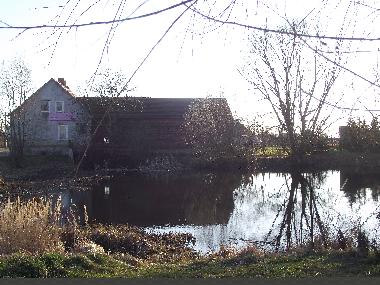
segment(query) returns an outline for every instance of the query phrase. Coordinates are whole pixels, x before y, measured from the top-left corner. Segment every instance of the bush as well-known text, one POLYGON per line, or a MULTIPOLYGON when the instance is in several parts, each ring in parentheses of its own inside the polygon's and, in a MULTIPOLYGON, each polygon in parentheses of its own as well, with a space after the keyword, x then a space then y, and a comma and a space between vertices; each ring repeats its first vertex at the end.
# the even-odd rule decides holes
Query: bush
POLYGON ((361 120, 360 118, 355 121, 353 119, 349 119, 347 126, 340 130, 340 148, 354 152, 380 152, 380 126, 377 118, 374 117, 369 125, 365 120, 361 120))
POLYGON ((320 152, 325 151, 329 149, 329 138, 324 134, 314 133, 310 131, 306 131, 301 135, 297 136, 297 142, 299 146, 299 148, 302 153, 307 153, 320 152))
POLYGON ((22 254, 18 254, 12 255, 2 259, 0 267, 0 277, 12 277, 35 278, 62 277, 67 277, 67 273, 65 269, 65 259, 63 255, 52 253, 36 256, 22 254))
POLYGON ((9 199, 0 211, 0 254, 8 254, 20 252, 30 253, 34 254, 48 252, 63 252, 64 248, 61 239, 61 228, 59 224, 61 215, 60 208, 60 203, 54 207, 50 201, 46 201, 39 199, 34 199, 23 203, 19 198, 12 203, 9 199))
POLYGON ((47 277, 47 270, 44 263, 40 260, 33 257, 34 256, 20 255, 16 255, 5 259, 1 265, 0 272, 0 277, 13 277, 36 278, 42 278, 47 277))
POLYGON ((238 120, 234 119, 230 109, 226 100, 219 98, 207 98, 193 101, 188 110, 184 116, 184 122, 183 127, 186 143, 191 147, 193 154, 199 161, 207 163, 213 163, 219 160, 228 159, 235 157, 245 159, 249 158, 250 150, 249 141, 253 134, 238 120))

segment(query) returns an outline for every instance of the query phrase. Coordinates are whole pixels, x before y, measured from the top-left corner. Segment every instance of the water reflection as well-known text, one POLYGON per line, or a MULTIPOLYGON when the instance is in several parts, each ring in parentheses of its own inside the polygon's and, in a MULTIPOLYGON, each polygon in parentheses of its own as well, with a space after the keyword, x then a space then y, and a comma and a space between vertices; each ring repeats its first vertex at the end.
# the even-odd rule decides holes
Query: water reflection
POLYGON ((365 175, 353 172, 345 171, 341 171, 340 174, 341 189, 345 192, 346 196, 349 200, 350 204, 354 204, 358 202, 358 200, 362 202, 366 200, 368 195, 371 195, 371 199, 377 202, 379 197, 380 191, 380 175, 377 173, 366 173, 365 175))
POLYGON ((140 226, 187 225, 227 224, 234 206, 232 192, 241 184, 241 177, 234 175, 223 176, 212 174, 206 175, 189 175, 180 177, 163 179, 148 178, 137 175, 117 178, 106 185, 100 185, 92 190, 92 211, 88 213, 91 220, 103 223, 112 223, 117 224, 126 223, 140 226))
POLYGON ((313 243, 317 240, 323 244, 327 243, 328 233, 334 233, 338 230, 344 231, 363 222, 369 231, 378 227, 378 222, 372 214, 377 211, 380 180, 375 176, 369 177, 336 171, 328 171, 318 174, 294 172, 290 173, 262 173, 253 175, 207 174, 189 174, 178 177, 169 177, 157 179, 134 175, 114 179, 107 184, 99 185, 91 191, 83 192, 65 192, 61 194, 66 206, 74 203, 79 209, 85 205, 91 221, 118 224, 126 223, 145 227, 156 232, 191 232, 196 238, 196 249, 203 251, 216 250, 222 245, 246 246, 248 242, 277 249, 287 248, 296 244, 313 243))
POLYGON ((275 236, 272 242, 277 250, 281 247, 283 240, 287 249, 296 244, 303 244, 306 237, 313 248, 315 234, 321 237, 323 245, 327 246, 326 234, 326 230, 319 211, 321 204, 317 204, 318 195, 315 190, 320 188, 326 177, 326 173, 312 174, 303 174, 299 172, 294 172, 284 178, 286 187, 288 193, 284 200, 283 204, 279 207, 271 228, 265 239, 265 242, 276 231, 275 236), (278 226, 276 226, 277 220, 279 220, 278 226))

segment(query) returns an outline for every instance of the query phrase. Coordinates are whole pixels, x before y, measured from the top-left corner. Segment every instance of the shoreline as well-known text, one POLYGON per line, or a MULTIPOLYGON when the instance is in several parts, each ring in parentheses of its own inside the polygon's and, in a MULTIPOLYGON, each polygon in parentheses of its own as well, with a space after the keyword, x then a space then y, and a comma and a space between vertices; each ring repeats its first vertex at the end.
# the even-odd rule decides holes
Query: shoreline
POLYGON ((75 181, 86 180, 95 182, 103 177, 126 175, 130 173, 137 173, 143 175, 175 175, 176 173, 201 172, 219 172, 246 173, 269 172, 317 172, 331 170, 342 170, 356 172, 376 172, 380 171, 380 153, 354 153, 342 151, 331 151, 307 155, 296 161, 290 157, 262 156, 257 156, 251 161, 236 158, 219 160, 213 163, 202 163, 195 161, 182 161, 179 167, 168 165, 159 166, 155 168, 137 168, 119 167, 103 169, 82 169, 76 177, 74 173, 75 166, 72 161, 62 157, 55 158, 47 157, 26 157, 23 168, 12 168, 7 157, 0 157, 0 189, 3 183, 20 183, 61 180, 67 179, 75 181))

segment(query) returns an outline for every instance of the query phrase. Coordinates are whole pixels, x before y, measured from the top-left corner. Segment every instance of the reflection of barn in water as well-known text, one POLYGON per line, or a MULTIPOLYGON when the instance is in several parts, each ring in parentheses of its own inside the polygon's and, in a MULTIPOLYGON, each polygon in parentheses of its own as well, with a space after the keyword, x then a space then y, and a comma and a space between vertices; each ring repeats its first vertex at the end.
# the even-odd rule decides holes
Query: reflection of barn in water
POLYGON ((134 176, 121 178, 112 182, 108 185, 103 185, 96 188, 91 192, 91 211, 88 212, 90 219, 98 222, 118 224, 127 223, 133 225, 143 226, 178 225, 186 224, 191 225, 227 224, 230 216, 233 210, 233 190, 240 184, 240 178, 236 176, 221 177, 217 176, 208 177, 191 175, 192 176, 166 180, 162 179, 158 180, 154 179, 144 179, 140 176, 134 176))
POLYGON ((366 199, 367 196, 371 195, 371 197, 374 201, 378 201, 378 199, 380 192, 380 175, 377 173, 363 173, 344 171, 340 171, 340 187, 350 201, 350 205, 361 199, 366 199))

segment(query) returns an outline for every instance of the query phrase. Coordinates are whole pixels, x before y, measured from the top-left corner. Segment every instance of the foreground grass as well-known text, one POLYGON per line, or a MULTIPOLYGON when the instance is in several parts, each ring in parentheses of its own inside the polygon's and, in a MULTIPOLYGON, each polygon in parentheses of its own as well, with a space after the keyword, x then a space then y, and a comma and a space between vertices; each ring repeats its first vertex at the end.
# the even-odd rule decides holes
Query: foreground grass
POLYGON ((119 256, 100 254, 77 255, 57 254, 44 254, 35 256, 25 255, 13 255, 0 258, 0 277, 37 277, 41 278, 56 277, 116 277, 139 278, 212 278, 241 277, 248 278, 252 277, 269 278, 331 277, 368 276, 380 276, 380 257, 372 256, 360 258, 352 252, 332 252, 297 256, 284 254, 280 255, 272 255, 263 257, 249 256, 242 258, 218 258, 202 257, 178 263, 152 263, 144 260, 137 264, 131 264, 119 256))

